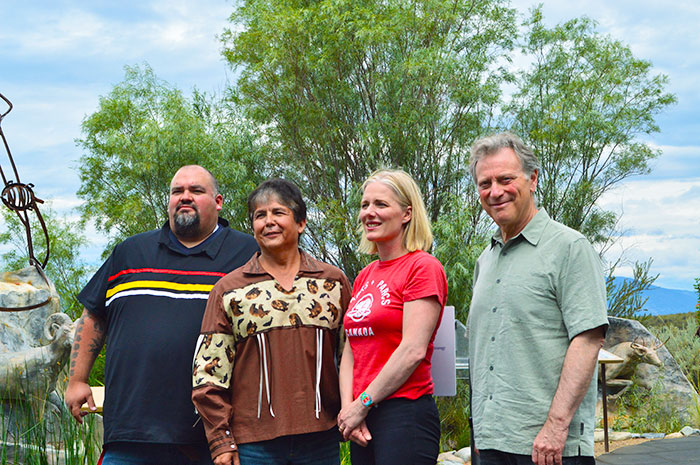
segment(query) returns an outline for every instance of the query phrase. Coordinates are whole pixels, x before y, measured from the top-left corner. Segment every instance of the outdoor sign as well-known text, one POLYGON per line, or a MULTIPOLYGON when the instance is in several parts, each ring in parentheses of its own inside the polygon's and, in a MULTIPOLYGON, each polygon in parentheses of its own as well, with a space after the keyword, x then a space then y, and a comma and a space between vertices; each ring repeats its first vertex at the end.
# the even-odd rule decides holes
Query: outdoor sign
POLYGON ((433 378, 435 394, 437 396, 456 396, 455 339, 455 308, 452 306, 445 306, 440 325, 434 340, 434 350, 431 361, 432 365, 431 373, 433 378))

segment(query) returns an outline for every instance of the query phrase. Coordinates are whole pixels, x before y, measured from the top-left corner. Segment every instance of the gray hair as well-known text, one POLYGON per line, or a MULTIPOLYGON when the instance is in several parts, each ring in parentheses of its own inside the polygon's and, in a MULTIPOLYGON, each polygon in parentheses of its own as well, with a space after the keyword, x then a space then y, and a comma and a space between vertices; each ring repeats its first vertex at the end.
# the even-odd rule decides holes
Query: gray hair
POLYGON ((307 208, 302 196, 300 189, 293 182, 280 178, 273 178, 262 182, 248 197, 248 211, 249 219, 252 226, 254 213, 259 203, 268 201, 275 198, 283 205, 292 210, 295 222, 300 223, 307 219, 307 208))
POLYGON ((518 136, 509 132, 503 132, 498 134, 485 137, 478 140, 472 145, 469 166, 470 173, 475 183, 477 183, 476 172, 476 168, 477 162, 488 156, 492 155, 504 148, 509 148, 513 150, 520 161, 523 172, 529 177, 536 171, 541 172, 541 167, 539 161, 530 148, 528 148, 518 136))

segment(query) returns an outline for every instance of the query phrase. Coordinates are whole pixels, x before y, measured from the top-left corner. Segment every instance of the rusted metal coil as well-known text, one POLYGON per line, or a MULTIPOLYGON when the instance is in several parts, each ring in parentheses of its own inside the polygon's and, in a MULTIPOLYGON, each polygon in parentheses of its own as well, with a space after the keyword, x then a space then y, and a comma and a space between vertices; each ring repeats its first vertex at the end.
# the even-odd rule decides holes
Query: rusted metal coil
MULTIPOLYGON (((0 114, 0 135, 15 178, 15 180, 7 178, 0 164, 0 173, 4 186, 0 194, 3 204, 16 213, 25 229, 29 261, 30 265, 34 266, 46 282, 50 290, 53 290, 53 286, 44 273, 44 269, 48 261, 50 252, 50 241, 48 231, 44 220, 38 208, 38 204, 44 201, 36 197, 33 191, 34 184, 26 184, 21 182, 10 148, 1 125, 3 118, 12 111, 13 106, 9 99, 0 93, 0 97, 8 106, 7 110, 0 114), (46 243, 46 251, 42 262, 35 257, 33 245, 30 218, 28 212, 33 211, 40 224, 46 243)), ((45 302, 29 306, 10 308, 0 306, 0 311, 18 311, 34 309, 47 304, 53 298, 50 296, 45 302)))

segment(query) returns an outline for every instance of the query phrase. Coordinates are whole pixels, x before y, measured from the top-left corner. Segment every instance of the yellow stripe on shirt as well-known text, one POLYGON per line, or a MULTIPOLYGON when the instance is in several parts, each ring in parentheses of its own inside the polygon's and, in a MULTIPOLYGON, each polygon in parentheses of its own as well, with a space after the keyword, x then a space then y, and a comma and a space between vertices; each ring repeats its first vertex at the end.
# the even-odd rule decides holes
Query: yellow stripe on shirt
POLYGON ((108 290, 105 297, 108 299, 118 292, 129 289, 141 288, 152 289, 156 288, 161 289, 167 289, 183 291, 197 291, 209 293, 214 286, 211 284, 185 284, 162 281, 143 280, 141 281, 136 281, 120 284, 108 290))

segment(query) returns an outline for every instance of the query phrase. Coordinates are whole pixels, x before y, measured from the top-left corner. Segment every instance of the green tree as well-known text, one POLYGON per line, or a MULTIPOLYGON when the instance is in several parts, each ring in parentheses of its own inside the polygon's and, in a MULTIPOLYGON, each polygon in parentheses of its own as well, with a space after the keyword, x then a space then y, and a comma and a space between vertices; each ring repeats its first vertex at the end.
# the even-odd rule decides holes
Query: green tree
MULTIPOLYGON (((311 206, 307 242, 311 251, 340 266, 352 278, 367 261, 356 253, 359 197, 358 187, 371 171, 381 167, 401 167, 413 175, 421 186, 432 221, 444 220, 435 243, 441 243, 440 234, 456 232, 462 238, 476 237, 471 229, 481 215, 450 225, 448 217, 474 212, 475 197, 465 172, 470 143, 490 126, 495 106, 499 103, 501 84, 506 74, 497 64, 506 59, 516 33, 514 11, 502 0, 412 0, 323 0, 310 2, 298 0, 246 0, 231 16, 233 27, 223 34, 224 54, 231 65, 242 71, 234 93, 249 119, 263 127, 267 151, 274 161, 274 171, 298 182, 311 206)), ((445 245, 436 252, 440 255, 453 251, 445 245)), ((459 250, 471 246, 460 243, 459 250)))
POLYGON ((454 197, 453 202, 433 225, 434 234, 437 239, 433 251, 434 255, 439 258, 445 269, 448 283, 449 295, 449 304, 455 306, 455 315, 461 322, 466 322, 472 295, 472 284, 474 267, 481 252, 488 244, 489 238, 492 232, 490 219, 483 211, 478 201, 465 202, 462 198, 454 197))
MULTIPOLYGON (((89 244, 83 232, 84 224, 80 221, 57 215, 47 204, 40 207, 49 234, 50 256, 45 271, 48 278, 52 280, 61 300, 61 309, 75 320, 82 314, 82 305, 77 299, 78 294, 91 275, 94 269, 81 260, 81 250, 89 244)), ((0 235, 0 244, 10 245, 12 249, 0 255, 0 265, 4 271, 16 270, 29 266, 28 252, 24 227, 15 213, 3 207, 2 219, 6 228, 0 235)), ((37 220, 32 221, 33 234, 32 238, 35 256, 43 258, 46 248, 46 241, 37 220)))
POLYGON ((651 275, 650 271, 653 260, 649 259, 648 261, 641 263, 638 262, 634 264, 633 275, 632 279, 626 279, 618 281, 615 280, 614 271, 620 263, 620 259, 610 267, 606 280, 606 288, 608 307, 608 315, 623 318, 636 318, 643 319, 649 316, 646 312, 645 306, 648 299, 643 292, 649 289, 658 277, 660 275, 651 275))
POLYGON ((158 79, 150 66, 139 67, 125 67, 125 78, 106 96, 100 97, 98 110, 85 118, 82 124, 82 138, 76 141, 85 152, 78 167, 81 183, 78 194, 85 202, 81 208, 83 219, 94 221, 97 229, 110 235, 111 242, 106 251, 110 251, 114 244, 133 234, 160 227, 167 218, 168 189, 171 178, 181 165, 200 164, 209 169, 217 178, 225 200, 222 216, 230 221, 232 226, 241 229, 247 229, 246 196, 256 186, 261 175, 259 170, 264 161, 256 145, 255 135, 247 124, 225 103, 195 90, 191 99, 186 98, 181 91, 158 79))
POLYGON ((594 243, 603 243, 609 238, 616 221, 616 215, 597 206, 597 202, 602 195, 628 177, 650 173, 649 161, 659 156, 660 151, 640 141, 640 137, 659 131, 654 117, 677 100, 665 90, 668 80, 665 75, 652 73, 652 63, 634 57, 628 46, 596 32, 595 22, 586 18, 574 19, 549 29, 544 25, 541 8, 535 8, 524 25, 528 28, 521 51, 533 61, 529 68, 517 74, 517 91, 504 110, 508 125, 532 147, 542 162, 542 172, 539 178, 537 193, 539 201, 553 218, 583 233, 594 243))

